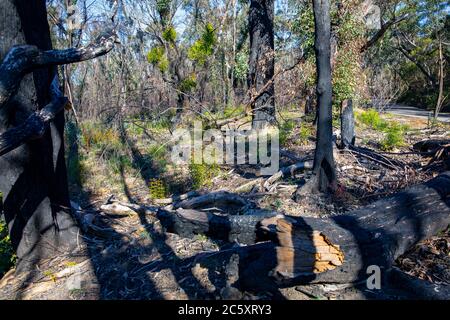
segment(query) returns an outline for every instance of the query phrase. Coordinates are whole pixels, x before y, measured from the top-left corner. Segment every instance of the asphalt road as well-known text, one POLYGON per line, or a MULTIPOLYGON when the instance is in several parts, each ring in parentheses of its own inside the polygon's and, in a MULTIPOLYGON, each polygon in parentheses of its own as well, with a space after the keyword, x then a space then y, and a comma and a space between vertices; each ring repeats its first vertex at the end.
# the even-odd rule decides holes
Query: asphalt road
MULTIPOLYGON (((386 108, 385 111, 394 114, 405 116, 415 117, 417 118, 428 119, 429 115, 433 116, 433 112, 425 110, 410 106, 400 105, 393 105, 386 108)), ((437 120, 445 122, 450 122, 450 113, 440 113, 437 120)))

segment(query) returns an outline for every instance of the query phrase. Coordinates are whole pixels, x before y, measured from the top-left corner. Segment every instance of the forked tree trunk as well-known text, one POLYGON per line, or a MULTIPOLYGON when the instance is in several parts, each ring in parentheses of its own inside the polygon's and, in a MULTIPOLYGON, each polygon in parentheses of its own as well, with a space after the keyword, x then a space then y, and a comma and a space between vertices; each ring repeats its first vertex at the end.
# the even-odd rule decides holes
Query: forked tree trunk
POLYGON ((332 93, 331 70, 330 54, 331 48, 330 39, 331 35, 330 10, 330 0, 314 0, 313 2, 315 25, 315 47, 317 71, 317 106, 318 110, 317 137, 313 171, 315 175, 314 179, 317 183, 317 187, 320 191, 324 192, 334 187, 336 176, 333 156, 332 133, 332 93))
MULTIPOLYGON (((274 10, 274 0, 250 0, 249 22, 250 48, 248 84, 251 93, 256 95, 274 75, 274 32, 273 28, 274 10)), ((252 110, 252 127, 256 129, 275 124, 275 111, 274 84, 272 82, 251 106, 252 110)))
MULTIPOLYGON (((18 257, 18 272, 37 260, 67 252, 75 248, 78 228, 66 208, 70 208, 64 152, 64 113, 58 113, 43 137, 23 145, 0 158, 0 190, 4 196, 3 212, 9 227, 12 243, 18 257)), ((15 45, 30 44, 44 50, 52 49, 47 17, 45 0, 30 1, 26 0, 0 0, 0 34, 2 35, 0 45, 0 60, 15 45)), ((17 94, 0 112, 0 133, 22 124, 27 117, 36 110, 42 109, 50 100, 50 85, 55 73, 54 66, 37 70, 23 78, 17 94)))

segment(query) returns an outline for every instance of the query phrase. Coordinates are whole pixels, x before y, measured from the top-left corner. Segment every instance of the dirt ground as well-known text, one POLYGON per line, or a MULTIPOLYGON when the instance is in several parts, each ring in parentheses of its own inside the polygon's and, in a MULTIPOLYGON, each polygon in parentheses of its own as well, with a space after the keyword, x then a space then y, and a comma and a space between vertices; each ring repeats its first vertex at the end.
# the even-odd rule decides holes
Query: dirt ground
MULTIPOLYGON (((0 299, 201 299, 400 299, 411 298, 407 293, 387 290, 378 293, 356 287, 344 288, 324 296, 306 287, 283 288, 276 292, 240 292, 227 289, 223 276, 229 265, 220 266, 213 272, 197 263, 198 256, 211 255, 234 245, 212 240, 200 235, 192 239, 182 238, 175 234, 165 232, 158 220, 152 216, 135 214, 114 215, 103 212, 100 207, 111 196, 111 191, 86 190, 72 190, 74 205, 83 217, 97 227, 96 231, 79 235, 80 245, 77 251, 43 263, 26 275, 15 276, 13 270, 6 274, 0 282, 0 299)), ((249 201, 254 208, 274 210, 287 215, 322 217, 338 214, 361 207, 411 185, 425 181, 448 169, 443 162, 427 165, 430 160, 420 155, 408 153, 414 143, 425 139, 450 137, 450 126, 429 130, 424 120, 396 116, 396 121, 407 123, 412 129, 406 134, 405 145, 384 155, 403 163, 404 167, 389 168, 353 152, 335 150, 335 158, 339 183, 338 190, 335 195, 328 197, 318 196, 298 199, 296 191, 308 178, 308 172, 298 172, 295 176, 285 177, 267 190, 263 186, 264 179, 255 174, 255 168, 242 166, 237 168, 223 166, 220 174, 204 192, 223 190, 238 193, 249 201)), ((409 275, 440 285, 450 285, 450 232, 448 230, 433 238, 418 244, 397 261, 397 266, 409 275)), ((125 177, 127 187, 113 195, 124 201, 129 201, 129 194, 137 202, 152 205, 152 200, 148 194, 148 188, 144 182, 136 182, 136 177, 125 177)), ((314 141, 312 136, 302 145, 287 142, 284 149, 302 159, 313 159, 314 141)), ((377 150, 378 132, 362 127, 357 127, 357 144, 377 150)), ((283 166, 295 163, 293 159, 283 156, 279 165, 283 166)), ((296 137, 295 130, 290 136, 296 137)))

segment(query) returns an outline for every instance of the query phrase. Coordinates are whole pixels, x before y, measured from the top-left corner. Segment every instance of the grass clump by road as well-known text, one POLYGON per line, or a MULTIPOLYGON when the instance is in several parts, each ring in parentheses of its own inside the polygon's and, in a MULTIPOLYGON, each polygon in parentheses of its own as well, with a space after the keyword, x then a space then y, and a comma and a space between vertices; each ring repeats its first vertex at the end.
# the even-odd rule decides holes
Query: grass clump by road
POLYGON ((407 125, 403 125, 395 121, 391 121, 383 119, 378 111, 374 109, 367 109, 369 110, 362 111, 357 114, 357 120, 365 126, 377 131, 381 132, 383 136, 379 142, 380 148, 385 151, 390 151, 396 148, 401 147, 405 145, 405 135, 409 128, 407 125))

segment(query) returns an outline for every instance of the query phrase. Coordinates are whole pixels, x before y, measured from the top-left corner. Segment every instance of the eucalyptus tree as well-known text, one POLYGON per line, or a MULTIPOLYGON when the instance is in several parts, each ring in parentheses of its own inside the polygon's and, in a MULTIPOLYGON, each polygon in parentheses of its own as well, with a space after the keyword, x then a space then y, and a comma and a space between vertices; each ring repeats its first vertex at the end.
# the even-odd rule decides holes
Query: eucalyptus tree
POLYGON ((248 85, 251 97, 257 97, 251 105, 252 111, 252 128, 262 128, 276 123, 275 94, 273 79, 275 68, 274 33, 274 0, 250 0, 249 17, 249 29, 250 43, 249 62, 248 85))
POLYGON ((66 168, 64 157, 64 109, 67 105, 67 99, 63 97, 59 89, 55 66, 87 60, 106 54, 113 48, 116 37, 113 31, 103 32, 94 43, 79 49, 53 50, 47 18, 46 0, 27 1, 23 0, 0 0, 0 12, 9 18, 0 20, 0 57, 3 61, 0 67, 0 157, 0 189, 3 199, 2 212, 8 225, 11 241, 18 258, 17 272, 23 271, 39 260, 67 253, 77 247, 78 228, 70 210, 66 168))

